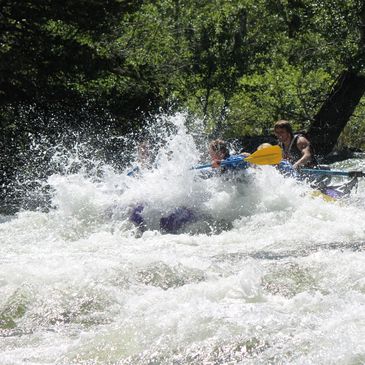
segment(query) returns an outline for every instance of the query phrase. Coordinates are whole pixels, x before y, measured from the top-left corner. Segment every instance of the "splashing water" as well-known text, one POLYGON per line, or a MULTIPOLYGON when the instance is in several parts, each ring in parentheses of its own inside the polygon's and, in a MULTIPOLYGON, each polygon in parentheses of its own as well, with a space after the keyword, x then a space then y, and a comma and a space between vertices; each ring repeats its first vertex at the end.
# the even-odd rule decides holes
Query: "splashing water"
MULTIPOLYGON (((365 184, 360 180, 358 189, 343 201, 329 202, 311 195, 309 186, 283 177, 272 167, 264 166, 230 179, 220 176, 205 177, 191 167, 204 160, 207 141, 197 144, 184 125, 184 115, 169 119, 173 131, 150 141, 155 153, 153 162, 144 165, 136 158, 122 173, 99 161, 97 171, 68 169, 49 177, 47 184, 52 192, 49 211, 24 210, 13 216, 0 218, 0 340, 1 364, 220 364, 361 364, 365 362, 365 208, 365 184), (165 234, 159 230, 161 219, 181 206, 193 212, 196 219, 179 230, 178 234, 165 234), (129 218, 138 203, 143 206, 144 231, 140 230, 129 218), (126 174, 137 165, 140 171, 130 177, 126 174)), ((359 158, 335 165, 336 168, 365 169, 365 158, 359 154, 359 158)))

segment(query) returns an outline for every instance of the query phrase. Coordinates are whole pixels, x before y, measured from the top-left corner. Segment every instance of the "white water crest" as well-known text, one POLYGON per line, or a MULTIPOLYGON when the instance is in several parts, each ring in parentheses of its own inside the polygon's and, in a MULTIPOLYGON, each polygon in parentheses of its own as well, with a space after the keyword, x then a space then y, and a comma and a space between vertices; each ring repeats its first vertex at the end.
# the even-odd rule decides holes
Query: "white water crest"
MULTIPOLYGON (((52 191, 50 210, 24 210, 13 216, 0 216, 0 363, 4 365, 29 364, 265 364, 364 364, 365 359, 365 183, 362 179, 349 196, 339 201, 326 201, 320 196, 314 196, 309 185, 280 175, 274 167, 262 165, 238 176, 202 176, 202 171, 190 168, 207 160, 207 141, 188 132, 183 114, 169 120, 176 128, 165 135, 155 152, 154 160, 145 166, 136 158, 121 172, 105 164, 98 173, 68 171, 50 176, 47 182, 52 191), (194 212, 196 219, 172 234, 160 231, 160 221, 180 207, 194 212), (140 229, 129 218, 137 205, 143 206, 144 229, 140 229), (131 176, 127 174, 136 165, 140 170, 131 176)), ((357 158, 333 165, 338 169, 365 170, 365 158, 361 154, 357 158)))

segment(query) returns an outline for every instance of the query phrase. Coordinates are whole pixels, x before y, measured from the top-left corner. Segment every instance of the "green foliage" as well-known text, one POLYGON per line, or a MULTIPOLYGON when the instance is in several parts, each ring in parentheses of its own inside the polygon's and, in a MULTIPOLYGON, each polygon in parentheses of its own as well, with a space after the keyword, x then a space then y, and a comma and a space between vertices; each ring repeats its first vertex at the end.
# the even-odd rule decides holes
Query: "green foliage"
POLYGON ((318 110, 338 75, 345 69, 360 70, 365 63, 363 37, 361 31, 363 4, 360 0, 239 0, 235 1, 221 0, 137 0, 81 0, 67 1, 63 4, 49 0, 40 3, 34 0, 20 1, 5 1, 2 9, 3 21, 0 39, 0 87, 2 124, 6 125, 7 108, 15 103, 41 104, 46 105, 66 100, 68 106, 79 108, 79 104, 92 102, 108 110, 121 120, 142 120, 143 116, 170 105, 184 109, 206 121, 207 131, 224 133, 228 136, 266 132, 276 118, 283 117, 295 120, 299 127, 306 127, 318 110))
MULTIPOLYGON (((119 135, 141 127, 150 115, 164 111, 184 110, 203 121, 208 135, 232 137, 270 132, 273 122, 280 118, 292 120, 297 129, 307 128, 325 101, 339 76, 347 69, 356 75, 365 72, 365 6, 362 0, 110 0, 69 0, 62 2, 47 0, 3 0, 0 12, 0 139, 2 154, 0 158, 0 185, 5 186, 16 177, 16 167, 24 164, 32 138, 46 134, 51 144, 63 133, 77 128, 97 135, 102 131, 119 135)), ((365 116, 365 104, 362 100, 338 143, 364 148, 365 116)), ((107 155, 114 156, 119 147, 111 146, 107 155)), ((0 199, 4 200, 8 194, 3 188, 0 199)))
POLYGON ((275 120, 282 119, 286 119, 301 122, 295 127, 302 128, 311 120, 311 118, 318 109, 321 95, 325 94, 330 84, 331 80, 329 75, 321 69, 306 73, 301 69, 287 64, 280 68, 268 68, 265 73, 248 75, 241 78, 240 82, 241 90, 231 99, 229 108, 228 121, 232 135, 260 134, 269 132, 275 120))
POLYGON ((338 148, 347 147, 358 149, 365 150, 365 98, 362 98, 362 100, 356 109, 356 113, 352 116, 341 135, 338 141, 338 148))
MULTIPOLYGON (((0 80, 0 90, 2 106, 14 103, 43 104, 45 105, 62 100, 67 100, 77 108, 90 99, 97 99, 101 107, 117 108, 117 99, 129 100, 130 84, 138 85, 137 71, 127 69, 118 71, 124 58, 113 51, 113 42, 120 30, 119 25, 121 19, 128 14, 137 11, 142 1, 113 0, 106 2, 102 0, 82 1, 68 1, 63 4, 49 0, 40 2, 29 1, 7 1, 2 10, 5 21, 2 26, 4 31, 0 37, 0 71, 3 76, 0 80)), ((141 88, 134 90, 140 102, 144 97, 146 106, 154 96, 150 88, 146 89, 141 88)))

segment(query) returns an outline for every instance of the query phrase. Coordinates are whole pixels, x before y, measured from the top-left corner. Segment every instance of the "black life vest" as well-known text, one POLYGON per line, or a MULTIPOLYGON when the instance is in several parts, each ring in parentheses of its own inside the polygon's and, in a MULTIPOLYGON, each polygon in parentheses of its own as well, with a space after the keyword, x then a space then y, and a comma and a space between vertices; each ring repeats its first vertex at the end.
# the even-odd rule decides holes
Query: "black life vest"
MULTIPOLYGON (((297 145, 298 138, 304 135, 300 134, 295 134, 292 139, 290 144, 287 149, 283 144, 284 143, 279 143, 279 146, 282 148, 283 152, 283 159, 287 160, 292 164, 296 163, 302 156, 302 152, 300 150, 297 145)), ((307 162, 305 166, 306 167, 313 167, 318 165, 318 163, 314 155, 314 150, 312 146, 310 145, 311 154, 312 156, 311 161, 307 162)))

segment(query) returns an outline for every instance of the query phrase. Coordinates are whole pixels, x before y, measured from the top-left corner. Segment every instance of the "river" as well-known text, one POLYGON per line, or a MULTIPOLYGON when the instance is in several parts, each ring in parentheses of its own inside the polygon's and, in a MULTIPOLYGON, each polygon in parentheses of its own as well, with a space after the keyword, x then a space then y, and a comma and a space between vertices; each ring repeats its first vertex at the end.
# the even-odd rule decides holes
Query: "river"
MULTIPOLYGON (((13 216, 2 216, 0 220, 0 364, 5 365, 28 364, 93 364, 343 364, 365 364, 365 179, 360 180, 357 189, 340 201, 328 202, 312 195, 309 185, 281 176, 272 166, 253 168, 251 173, 233 181, 218 176, 200 178, 201 171, 190 168, 201 161, 200 145, 184 127, 181 116, 176 118, 177 132, 167 138, 158 152, 155 163, 134 176, 126 176, 132 164, 122 172, 105 165, 102 172, 94 175, 82 171, 51 175, 47 182, 52 192, 50 209, 23 210, 13 216), (184 207, 197 213, 198 219, 175 234, 161 232, 158 228, 160 219, 176 207, 184 207), (136 204, 143 204, 144 232, 137 228, 128 218, 136 204)), ((365 170, 365 156, 359 154, 357 158, 334 164, 334 168, 365 170)))

